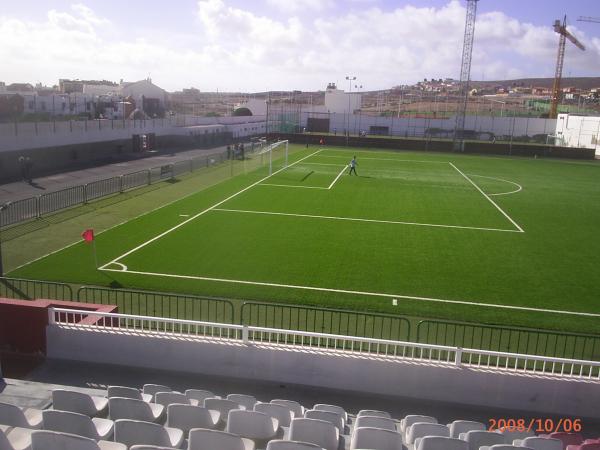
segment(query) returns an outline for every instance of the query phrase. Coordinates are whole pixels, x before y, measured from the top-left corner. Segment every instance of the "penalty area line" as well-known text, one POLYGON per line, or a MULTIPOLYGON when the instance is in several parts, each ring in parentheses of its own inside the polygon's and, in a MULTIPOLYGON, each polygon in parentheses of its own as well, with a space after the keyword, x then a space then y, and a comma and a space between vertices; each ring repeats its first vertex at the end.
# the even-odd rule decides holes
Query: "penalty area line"
POLYGON ((345 172, 346 168, 346 166, 344 166, 340 172, 330 185, 329 185, 327 189, 330 190, 338 180, 343 174, 345 172))
POLYGON ((599 313, 591 313, 518 306, 504 305, 489 303, 454 300, 425 297, 383 293, 364 291, 297 285, 275 283, 221 278, 187 275, 156 273, 131 270, 124 271, 115 269, 101 268, 100 270, 140 275, 181 279, 249 285, 303 290, 346 294, 385 298, 392 298, 417 301, 482 307, 491 308, 533 312, 566 315, 571 315, 585 317, 600 317, 599 313))

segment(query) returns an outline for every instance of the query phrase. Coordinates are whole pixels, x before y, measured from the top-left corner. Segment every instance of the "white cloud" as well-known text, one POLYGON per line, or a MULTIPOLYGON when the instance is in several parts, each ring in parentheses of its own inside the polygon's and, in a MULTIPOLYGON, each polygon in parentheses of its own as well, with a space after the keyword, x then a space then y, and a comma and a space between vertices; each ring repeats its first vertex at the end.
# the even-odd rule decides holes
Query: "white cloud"
POLYGON ((335 2, 331 0, 266 0, 266 3, 270 6, 278 10, 287 14, 312 13, 325 11, 331 9, 335 6, 335 2))
MULTIPOLYGON (((465 10, 459 1, 451 1, 441 9, 409 6, 388 11, 363 3, 361 9, 339 14, 315 14, 309 19, 293 15, 278 19, 229 5, 223 0, 202 0, 197 3, 197 32, 193 36, 174 32, 172 37, 150 38, 115 33, 113 24, 84 5, 74 5, 69 12, 51 10, 44 21, 23 20, 13 17, 0 17, 0 58, 11 63, 2 67, 5 81, 43 81, 54 84, 61 77, 124 79, 139 79, 151 74, 156 83, 171 90, 193 85, 203 90, 323 89, 328 81, 339 81, 342 88, 345 75, 355 75, 365 89, 376 89, 432 77, 458 77, 464 27, 465 10)), ((538 27, 497 12, 481 14, 477 21, 472 78, 498 79, 517 76, 553 76, 558 38, 550 27, 538 27)), ((591 39, 574 28, 573 32, 588 46, 588 51, 582 52, 569 44, 564 74, 594 74, 600 70, 600 38, 591 39)), ((305 8, 320 7, 308 0, 298 2, 305 8)))

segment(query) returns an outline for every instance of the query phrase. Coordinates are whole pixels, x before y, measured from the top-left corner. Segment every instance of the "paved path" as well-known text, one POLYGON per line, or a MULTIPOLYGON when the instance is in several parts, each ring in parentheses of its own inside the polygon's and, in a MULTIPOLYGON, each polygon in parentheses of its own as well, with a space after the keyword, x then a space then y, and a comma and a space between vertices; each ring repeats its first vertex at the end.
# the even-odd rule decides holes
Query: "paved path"
POLYGON ((34 178, 32 185, 22 181, 0 185, 0 203, 12 202, 46 193, 60 190, 72 186, 85 184, 96 180, 109 178, 129 173, 190 159, 197 156, 206 155, 223 151, 225 146, 208 149, 197 149, 179 152, 175 154, 164 153, 154 156, 111 164, 56 174, 40 178, 34 178))

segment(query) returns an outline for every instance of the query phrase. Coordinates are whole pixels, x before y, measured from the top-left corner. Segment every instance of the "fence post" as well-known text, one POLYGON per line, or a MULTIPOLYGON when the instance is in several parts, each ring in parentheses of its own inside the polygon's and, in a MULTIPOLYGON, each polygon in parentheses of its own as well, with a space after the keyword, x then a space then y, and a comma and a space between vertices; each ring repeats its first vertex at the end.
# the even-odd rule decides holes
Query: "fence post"
POLYGON ((123 175, 120 175, 119 178, 119 192, 122 193, 123 193, 123 175))
POLYGON ((36 218, 40 218, 41 217, 40 208, 40 199, 41 195, 37 195, 39 196, 36 196, 36 218))
POLYGON ((456 349, 455 356, 455 364, 457 367, 461 367, 462 363, 462 353, 463 349, 461 347, 457 347, 456 349))
POLYGON ((50 307, 47 311, 48 311, 48 321, 49 325, 53 325, 56 324, 55 316, 54 312, 54 308, 50 307))
POLYGON ((244 325, 242 329, 242 340, 244 344, 249 344, 249 331, 248 326, 244 325))
POLYGON ((88 202, 87 188, 88 184, 87 183, 83 185, 83 190, 84 204, 87 204, 88 202))
POLYGON ((150 185, 151 185, 151 170, 153 169, 148 169, 148 180, 147 184, 150 185))

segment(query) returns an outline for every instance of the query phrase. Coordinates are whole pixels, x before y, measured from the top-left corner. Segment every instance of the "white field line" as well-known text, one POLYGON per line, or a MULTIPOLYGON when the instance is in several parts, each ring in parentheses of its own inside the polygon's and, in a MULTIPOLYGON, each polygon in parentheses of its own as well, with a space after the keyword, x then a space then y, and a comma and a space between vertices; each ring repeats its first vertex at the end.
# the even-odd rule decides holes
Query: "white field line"
POLYGON ((447 162, 460 174, 470 183, 499 211, 516 227, 519 232, 524 233, 524 230, 505 212, 474 182, 451 162, 447 162))
POLYGON ((345 165, 337 176, 329 186, 330 187, 326 188, 330 190, 342 175, 345 171, 346 170, 346 166, 345 165))
POLYGON ((571 311, 536 308, 532 307, 514 306, 489 303, 475 302, 403 295, 341 289, 296 285, 274 283, 220 278, 185 275, 157 273, 129 270, 125 271, 114 269, 103 269, 103 270, 115 272, 181 279, 241 284, 293 289, 327 292, 377 297, 390 298, 450 304, 454 304, 492 308, 535 312, 590 317, 600 317, 599 313, 591 313, 571 311))
POLYGON ((373 223, 407 225, 428 227, 461 229, 490 231, 516 233, 518 230, 506 229, 486 228, 482 227, 462 226, 455 225, 435 224, 385 220, 370 219, 330 216, 303 214, 288 213, 261 211, 244 210, 220 208, 214 208, 213 211, 240 213, 269 215, 308 218, 334 220, 349 221, 373 223))
POLYGON ((287 166, 282 168, 263 178, 222 200, 208 208, 198 213, 175 226, 141 244, 116 258, 100 267, 99 270, 103 270, 108 266, 133 253, 151 243, 161 238, 191 221, 203 215, 207 212, 217 207, 244 192, 261 183, 276 174, 298 163, 319 153, 322 150, 318 150, 303 158, 287 166))
MULTIPOLYGON (((365 157, 358 158, 356 159, 365 160, 392 161, 401 162, 427 163, 442 164, 448 164, 448 161, 437 161, 415 160, 402 159, 390 158, 383 158, 365 157)), ((322 155, 324 154, 318 156, 320 157, 344 159, 348 158, 344 156, 332 155, 322 155)))
POLYGON ((472 174, 468 174, 469 176, 474 177, 489 179, 503 182, 511 184, 517 187, 517 189, 509 192, 495 193, 489 194, 487 195, 491 196, 507 195, 520 192, 523 189, 522 186, 517 183, 511 181, 493 177, 477 175, 472 174))
POLYGON ((259 186, 272 186, 279 187, 296 188, 313 189, 328 190, 328 188, 324 187, 309 186, 295 185, 280 184, 266 183, 260 183, 259 186))

